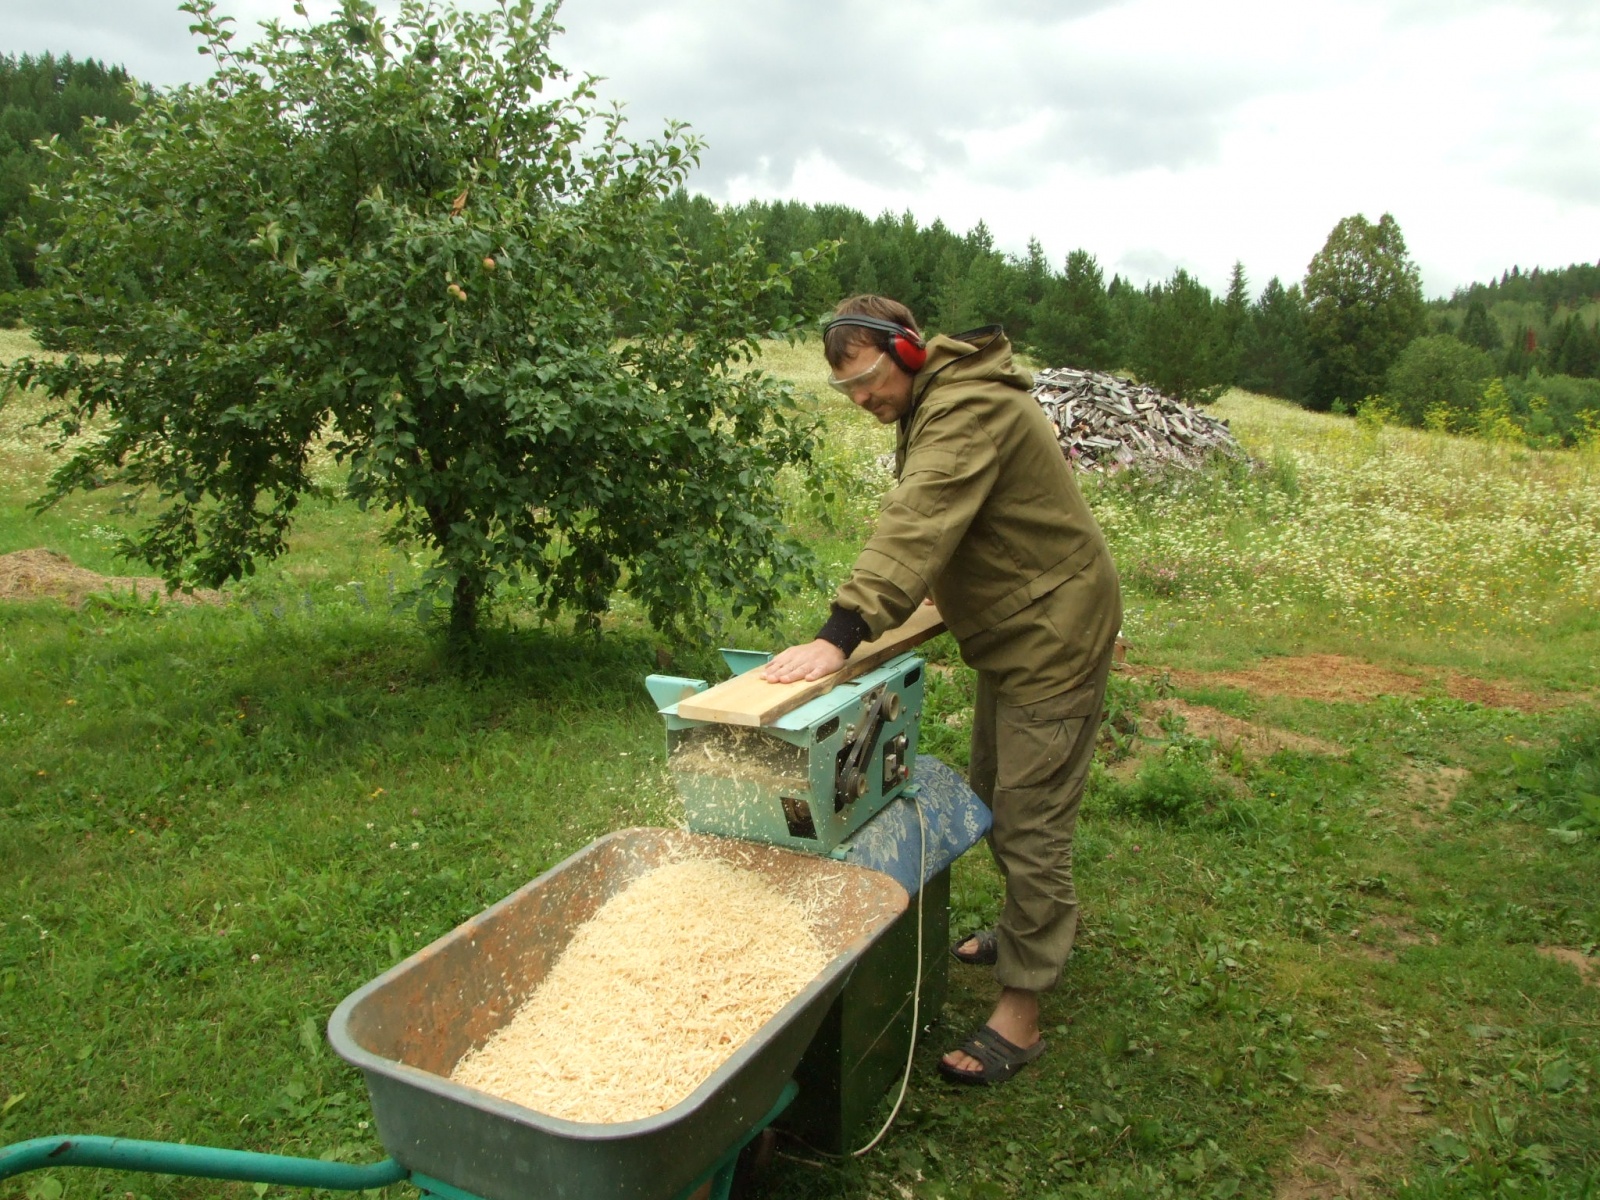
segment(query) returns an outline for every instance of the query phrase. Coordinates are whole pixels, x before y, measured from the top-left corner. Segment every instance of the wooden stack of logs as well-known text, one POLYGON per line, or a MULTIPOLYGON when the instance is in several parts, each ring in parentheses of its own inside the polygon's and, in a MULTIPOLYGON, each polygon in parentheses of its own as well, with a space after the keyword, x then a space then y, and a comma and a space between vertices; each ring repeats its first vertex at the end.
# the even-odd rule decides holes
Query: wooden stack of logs
POLYGON ((1133 384, 1110 374, 1066 368, 1037 371, 1033 393, 1051 421, 1064 452, 1077 469, 1088 471, 1117 471, 1129 466, 1197 468, 1213 453, 1243 457, 1244 453, 1226 423, 1147 386, 1133 384))

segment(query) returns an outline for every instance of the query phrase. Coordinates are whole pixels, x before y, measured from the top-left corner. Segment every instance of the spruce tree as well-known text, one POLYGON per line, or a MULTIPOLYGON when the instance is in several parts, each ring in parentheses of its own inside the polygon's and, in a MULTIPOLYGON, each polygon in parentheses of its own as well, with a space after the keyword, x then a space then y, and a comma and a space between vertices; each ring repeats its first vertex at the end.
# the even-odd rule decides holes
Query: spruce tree
POLYGON ((1489 314, 1486 306, 1481 299, 1473 299, 1468 306, 1460 327, 1454 332, 1463 342, 1492 353, 1499 353, 1504 345, 1504 340, 1497 325, 1489 314))
POLYGON ((1600 321, 1593 325, 1585 325, 1577 314, 1573 314, 1558 326, 1552 336, 1548 350, 1548 361, 1551 371, 1575 377, 1600 377, 1600 321))
POLYGON ((1224 364, 1218 361, 1220 305, 1204 285, 1179 267, 1168 281, 1147 290, 1149 304, 1134 349, 1134 366, 1144 382, 1190 402, 1206 403, 1214 399, 1225 384, 1224 364))
POLYGON ((1501 361, 1500 375, 1511 377, 1523 377, 1540 366, 1543 357, 1535 329, 1526 325, 1520 325, 1513 333, 1501 361))
POLYGON ((1246 273, 1242 261, 1236 261, 1231 271, 1228 289, 1223 302, 1217 329, 1218 343, 1215 349, 1218 370, 1223 379, 1230 383, 1236 383, 1250 314, 1250 298, 1246 273))
POLYGON ((1299 402, 1306 400, 1311 371, 1303 300, 1298 285, 1285 288, 1275 276, 1269 281, 1250 313, 1244 333, 1235 383, 1247 390, 1299 402))
POLYGON ((1021 264, 1024 275, 1023 297, 1029 306, 1036 306, 1043 300, 1052 278, 1052 274, 1042 246, 1036 237, 1030 237, 1027 248, 1027 253, 1021 264))
POLYGON ((1104 285, 1102 272, 1095 258, 1084 249, 1072 251, 1066 259, 1063 273, 1050 279, 1043 298, 1034 308, 1030 344, 1048 365, 1093 369, 1107 369, 1117 365, 1111 305, 1104 285))

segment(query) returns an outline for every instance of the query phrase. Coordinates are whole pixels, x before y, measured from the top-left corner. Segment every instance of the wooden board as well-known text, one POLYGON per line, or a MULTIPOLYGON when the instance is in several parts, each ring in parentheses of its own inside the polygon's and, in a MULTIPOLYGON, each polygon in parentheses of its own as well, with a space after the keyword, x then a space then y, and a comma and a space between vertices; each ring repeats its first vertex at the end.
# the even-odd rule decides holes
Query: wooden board
POLYGON ((819 680, 779 684, 763 680, 761 666, 679 702, 677 715, 691 719, 751 727, 767 725, 803 704, 944 632, 945 625, 935 606, 924 604, 901 626, 875 640, 860 644, 840 670, 819 680))

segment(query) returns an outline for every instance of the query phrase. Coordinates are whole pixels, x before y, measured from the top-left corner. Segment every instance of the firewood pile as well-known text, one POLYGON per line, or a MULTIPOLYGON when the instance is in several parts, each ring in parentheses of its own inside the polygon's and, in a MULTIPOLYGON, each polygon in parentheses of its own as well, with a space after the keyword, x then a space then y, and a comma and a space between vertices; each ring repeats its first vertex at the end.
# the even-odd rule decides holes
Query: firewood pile
POLYGON ((1064 453, 1078 470, 1115 472, 1130 466, 1197 468, 1213 453, 1244 457, 1244 452, 1224 422, 1147 386, 1133 384, 1107 373, 1056 367, 1036 372, 1033 393, 1052 423, 1064 453))

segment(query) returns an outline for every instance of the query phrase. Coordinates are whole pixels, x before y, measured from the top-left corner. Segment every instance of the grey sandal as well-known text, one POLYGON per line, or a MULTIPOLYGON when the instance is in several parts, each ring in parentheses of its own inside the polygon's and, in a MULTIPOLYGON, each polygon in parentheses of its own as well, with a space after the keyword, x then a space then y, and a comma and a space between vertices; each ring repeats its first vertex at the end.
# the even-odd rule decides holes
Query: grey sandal
POLYGON ((998 956, 998 938, 995 929, 985 929, 963 936, 951 945, 951 955, 960 962, 970 965, 991 966, 996 964, 998 956), (962 948, 968 941, 976 941, 976 949, 963 952, 962 948))
POLYGON ((982 1064, 980 1071, 959 1070, 941 1059, 938 1070, 944 1077, 954 1082, 976 1085, 985 1085, 1004 1082, 1013 1077, 1022 1067, 1040 1057, 1047 1045, 1042 1037, 1030 1047, 1024 1048, 1017 1046, 985 1024, 971 1036, 959 1049, 982 1064))

